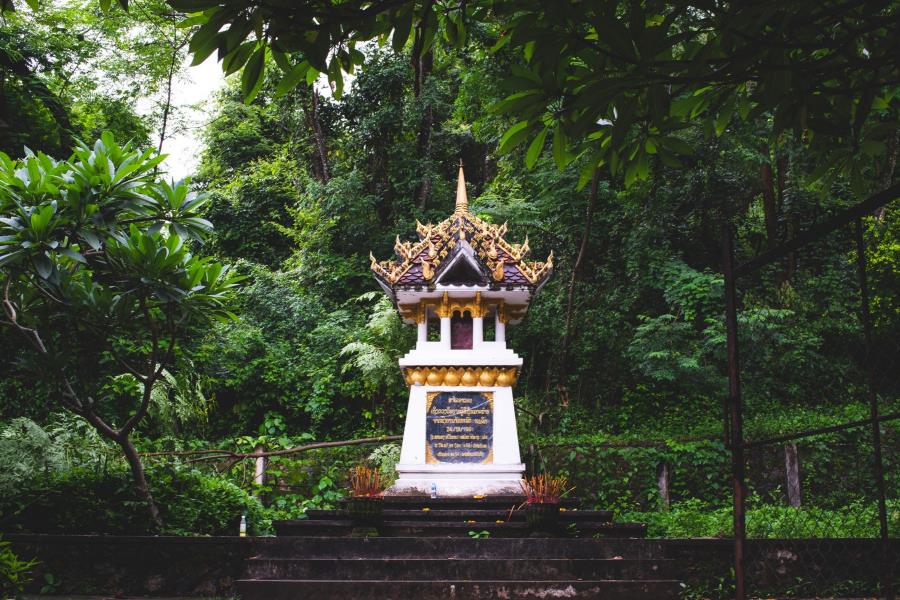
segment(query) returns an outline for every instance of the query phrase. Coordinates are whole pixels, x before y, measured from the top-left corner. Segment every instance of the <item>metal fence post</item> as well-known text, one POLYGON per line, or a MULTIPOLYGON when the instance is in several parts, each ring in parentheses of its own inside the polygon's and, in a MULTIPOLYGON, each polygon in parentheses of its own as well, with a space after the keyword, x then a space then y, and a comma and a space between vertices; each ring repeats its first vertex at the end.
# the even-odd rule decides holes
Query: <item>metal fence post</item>
POLYGON ((744 502, 744 467, 742 423, 742 408, 740 388, 740 374, 734 257, 732 233, 730 225, 726 222, 723 227, 723 269, 725 293, 725 317, 727 333, 727 361, 729 384, 730 429, 730 440, 732 460, 734 550, 735 600, 745 600, 744 569, 745 525, 744 502))
POLYGON ((867 279, 865 247, 863 222, 861 218, 856 220, 856 234, 857 256, 860 296, 860 317, 864 331, 866 368, 874 453, 874 472, 878 496, 878 507, 883 563, 881 567, 882 585, 886 600, 895 600, 889 548, 885 489, 878 401, 875 386, 875 377, 872 353, 872 338, 867 279))

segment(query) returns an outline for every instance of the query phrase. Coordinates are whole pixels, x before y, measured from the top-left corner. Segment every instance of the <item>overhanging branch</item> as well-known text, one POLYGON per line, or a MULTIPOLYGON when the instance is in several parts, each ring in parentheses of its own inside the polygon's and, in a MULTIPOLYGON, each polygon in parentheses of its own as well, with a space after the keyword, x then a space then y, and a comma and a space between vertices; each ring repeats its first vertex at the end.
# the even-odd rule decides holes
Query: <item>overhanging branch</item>
POLYGON ((837 229, 866 215, 900 197, 900 183, 897 183, 871 196, 864 201, 820 223, 815 225, 786 242, 751 259, 735 267, 735 276, 739 277, 750 273, 797 250, 802 247, 821 238, 837 229))

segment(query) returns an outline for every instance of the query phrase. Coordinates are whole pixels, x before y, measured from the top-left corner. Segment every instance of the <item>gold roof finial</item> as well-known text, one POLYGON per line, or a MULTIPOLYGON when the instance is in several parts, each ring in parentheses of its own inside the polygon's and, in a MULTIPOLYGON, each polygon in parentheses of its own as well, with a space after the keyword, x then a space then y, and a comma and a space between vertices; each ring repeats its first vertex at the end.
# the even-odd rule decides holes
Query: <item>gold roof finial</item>
POLYGON ((455 210, 458 212, 468 213, 468 202, 462 161, 460 161, 457 190, 455 210))

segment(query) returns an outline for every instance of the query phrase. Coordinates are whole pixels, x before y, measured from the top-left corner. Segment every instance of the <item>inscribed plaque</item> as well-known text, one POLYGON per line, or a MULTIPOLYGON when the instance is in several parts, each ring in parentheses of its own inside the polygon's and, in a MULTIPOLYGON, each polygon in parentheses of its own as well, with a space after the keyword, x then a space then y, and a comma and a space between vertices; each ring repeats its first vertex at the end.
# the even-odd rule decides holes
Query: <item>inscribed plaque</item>
POLYGON ((455 391, 453 392, 431 392, 427 394, 426 415, 426 462, 430 464, 441 463, 459 463, 490 464, 493 460, 493 392, 455 391))

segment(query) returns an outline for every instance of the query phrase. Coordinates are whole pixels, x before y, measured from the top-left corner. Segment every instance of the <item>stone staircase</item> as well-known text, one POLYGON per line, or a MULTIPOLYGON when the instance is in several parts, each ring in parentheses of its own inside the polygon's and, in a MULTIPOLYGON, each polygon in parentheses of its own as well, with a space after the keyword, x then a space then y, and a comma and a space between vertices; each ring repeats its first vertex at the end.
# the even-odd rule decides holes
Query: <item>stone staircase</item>
POLYGON ((380 537, 351 537, 353 525, 345 511, 310 511, 308 519, 276 522, 277 537, 261 540, 259 553, 247 561, 245 578, 236 583, 242 600, 331 599, 362 600, 538 598, 567 598, 641 600, 677 598, 680 586, 673 578, 673 568, 657 542, 641 539, 645 527, 635 524, 613 524, 609 511, 580 511, 577 500, 569 500, 563 507, 559 537, 532 537, 522 511, 510 511, 522 498, 501 497, 479 500, 406 497, 386 499, 383 523, 378 529, 380 537))

